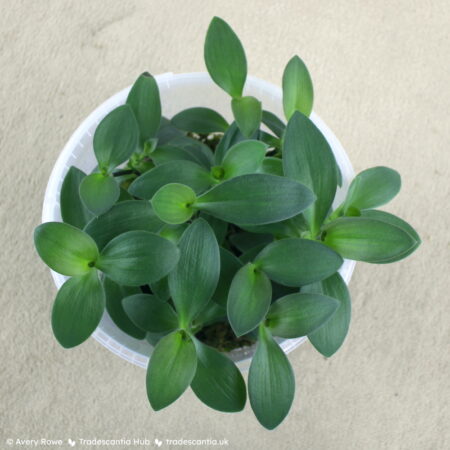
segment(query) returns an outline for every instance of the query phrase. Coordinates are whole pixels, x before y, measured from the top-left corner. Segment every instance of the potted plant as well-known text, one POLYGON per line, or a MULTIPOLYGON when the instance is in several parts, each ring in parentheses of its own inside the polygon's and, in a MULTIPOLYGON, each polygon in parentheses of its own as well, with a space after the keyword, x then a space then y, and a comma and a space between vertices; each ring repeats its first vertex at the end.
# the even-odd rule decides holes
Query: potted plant
POLYGON ((294 374, 280 341, 306 336, 319 352, 328 357, 337 351, 347 335, 351 313, 349 289, 339 272, 345 259, 381 264, 395 262, 411 254, 420 245, 420 237, 408 223, 389 213, 375 209, 391 200, 400 190, 400 174, 384 166, 361 171, 352 181, 342 202, 333 209, 333 202, 344 179, 330 144, 310 117, 313 105, 313 86, 304 62, 296 55, 288 62, 283 75, 283 109, 287 123, 266 109, 256 97, 243 94, 247 76, 246 56, 238 37, 221 18, 212 19, 205 41, 205 62, 212 80, 228 94, 234 121, 230 123, 214 109, 193 105, 167 118, 162 116, 159 85, 151 74, 141 74, 129 92, 126 101, 109 112, 96 127, 92 142, 97 167, 88 175, 73 165, 67 170, 59 197, 62 222, 46 222, 35 228, 34 241, 38 254, 51 269, 68 278, 57 293, 52 312, 52 328, 57 341, 67 349, 81 344, 96 330, 106 309, 117 327, 134 339, 150 342, 153 346, 147 369, 147 397, 155 411, 172 404, 190 386, 201 401, 220 412, 242 411, 248 394, 252 408, 259 422, 269 430, 278 426, 288 413, 294 397, 294 374), (248 375, 248 387, 228 352, 245 347, 253 355, 248 375))

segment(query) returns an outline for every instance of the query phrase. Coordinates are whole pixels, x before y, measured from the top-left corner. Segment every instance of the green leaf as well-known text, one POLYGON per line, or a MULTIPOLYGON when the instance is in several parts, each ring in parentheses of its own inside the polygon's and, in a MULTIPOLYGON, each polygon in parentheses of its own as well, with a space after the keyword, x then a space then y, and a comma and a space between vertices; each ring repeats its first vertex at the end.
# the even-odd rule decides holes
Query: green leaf
POLYGON ((244 264, 246 264, 252 262, 260 252, 264 249, 266 245, 265 243, 262 243, 258 245, 240 255, 239 260, 244 264))
POLYGON ((286 126, 283 121, 274 114, 269 111, 263 109, 262 114, 262 121, 277 137, 282 138, 283 135, 285 130, 286 126))
POLYGON ((119 198, 120 194, 120 188, 115 179, 111 176, 98 173, 93 173, 93 174, 86 176, 80 184, 79 191, 80 197, 87 209, 97 216, 109 210, 116 202, 119 198))
POLYGON ((241 175, 255 173, 261 165, 266 152, 266 145, 260 141, 252 140, 247 140, 239 143, 230 148, 223 159, 222 166, 224 170, 224 179, 229 179, 241 175))
POLYGON ((173 125, 180 129, 200 134, 208 134, 216 132, 225 132, 229 125, 225 119, 217 112, 209 108, 203 107, 194 107, 183 110, 172 117, 171 121, 173 125))
POLYGON ((151 154, 151 158, 155 165, 161 165, 167 163, 171 161, 188 161, 199 164, 199 159, 194 155, 190 152, 182 148, 171 145, 171 141, 165 145, 158 146, 151 154))
POLYGON ((184 223, 180 225, 171 225, 167 224, 160 230, 159 235, 171 241, 176 244, 177 244, 188 225, 187 223, 184 223))
POLYGON ((216 238, 211 228, 205 220, 198 218, 185 231, 179 243, 180 259, 176 269, 169 274, 169 288, 182 325, 186 325, 199 313, 212 297, 218 283, 220 271, 220 254, 216 238))
POLYGON ((215 293, 214 293, 212 298, 214 302, 225 307, 227 302, 228 294, 230 287, 232 281, 236 273, 243 265, 241 261, 232 253, 224 248, 220 248, 220 276, 215 293))
POLYGON ((227 316, 226 312, 226 308, 218 304, 213 302, 209 302, 208 307, 203 309, 196 317, 192 324, 192 328, 198 327, 199 330, 202 327, 207 326, 214 323, 226 321, 227 316))
POLYGON ((253 248, 262 244, 266 245, 274 240, 272 234, 259 234, 242 231, 230 235, 229 238, 230 242, 240 251, 244 253, 252 249, 253 248))
POLYGON ((214 17, 209 26, 206 37, 204 49, 204 58, 207 69, 211 77, 215 83, 233 97, 240 97, 247 77, 247 63, 243 47, 237 36, 228 24, 220 18, 214 17))
POLYGON ((159 218, 163 221, 169 224, 180 224, 185 222, 190 219, 195 212, 193 206, 197 198, 194 191, 189 187, 185 185, 177 183, 170 183, 162 187, 156 192, 151 201, 152 207, 159 218))
POLYGON ((63 221, 78 228, 82 229, 93 216, 93 215, 84 205, 80 198, 79 189, 80 182, 87 176, 84 172, 74 166, 71 166, 68 171, 64 179, 61 190, 60 197, 61 216, 63 221))
POLYGON ((379 261, 378 263, 389 263, 397 261, 405 258, 415 251, 421 244, 421 240, 418 234, 412 226, 402 219, 392 214, 383 211, 375 210, 365 210, 361 212, 361 216, 367 218, 379 220, 390 224, 398 227, 407 233, 415 240, 415 244, 405 252, 395 256, 387 259, 383 261, 379 261))
POLYGON ((401 179, 399 173, 392 169, 385 167, 374 167, 360 172, 353 180, 348 191, 345 202, 345 210, 351 207, 361 210, 374 208, 382 205, 388 202, 397 195, 401 187, 401 179))
POLYGON ((331 222, 325 227, 325 236, 324 243, 338 252, 345 258, 373 263, 383 263, 403 258, 413 247, 417 246, 417 241, 408 233, 398 226, 378 220, 364 217, 354 217, 348 218, 344 217, 331 222))
POLYGON ((171 242, 161 237, 146 231, 129 231, 118 236, 109 242, 103 249, 99 258, 96 263, 96 267, 108 276, 114 281, 120 284, 130 286, 140 286, 160 279, 166 275, 174 268, 178 261, 179 257, 179 252, 176 246, 171 242))
POLYGON ((170 141, 178 137, 183 136, 187 133, 173 126, 169 120, 163 116, 161 119, 160 127, 156 136, 159 145, 165 145, 170 141))
POLYGON ((146 382, 148 399, 153 409, 157 411, 166 407, 179 398, 190 385, 195 374, 197 365, 197 359, 195 347, 192 341, 184 331, 180 330, 172 333, 160 339, 153 352, 150 359, 147 371, 146 382))
POLYGON ((212 184, 212 180, 208 171, 196 163, 185 160, 170 161, 158 166, 135 179, 128 189, 133 196, 148 200, 150 200, 157 191, 166 184, 177 183, 191 187, 197 193, 201 193, 208 189, 212 184))
POLYGON ((127 297, 122 300, 122 305, 124 310, 131 321, 141 330, 155 333, 159 333, 172 331, 178 328, 178 320, 175 312, 168 302, 163 301, 156 297, 148 294, 139 293, 127 297))
POLYGON ((326 323, 333 315, 340 305, 338 301, 333 298, 321 294, 299 293, 288 295, 279 299, 273 303, 267 316, 266 326, 270 328, 273 335, 285 338, 295 338, 308 335, 316 330, 326 323))
POLYGON ((264 132, 266 131, 259 130, 259 140, 265 143, 270 149, 274 149, 281 150, 282 145, 281 139, 278 138, 269 133, 264 132))
POLYGON ((290 409, 295 393, 295 380, 292 368, 285 354, 271 336, 270 331, 260 325, 259 334, 259 338, 256 351, 250 366, 248 378, 248 388, 250 403, 253 410, 259 422, 267 429, 273 429, 279 425, 287 415, 290 409))
POLYGON ((314 235, 318 233, 319 229, 327 215, 333 202, 337 186, 335 158, 329 145, 325 138, 311 120, 297 111, 289 121, 284 137, 283 156, 283 167, 285 176, 302 183, 313 191, 317 198, 316 202, 303 213, 309 224, 310 228, 314 235))
POLYGON ((284 176, 282 160, 280 158, 272 157, 266 157, 263 161, 260 169, 261 173, 269 174, 279 176, 281 177, 284 176))
POLYGON ((272 290, 270 281, 265 273, 257 269, 255 265, 248 263, 238 271, 234 277, 229 290, 227 305, 227 313, 230 324, 237 337, 241 336, 251 331, 258 326, 264 318, 269 308, 272 296, 272 290))
POLYGON ((43 261, 53 270, 61 274, 69 276, 75 276, 84 274, 92 270, 92 268, 99 255, 98 249, 93 239, 88 235, 82 231, 68 224, 57 222, 48 222, 40 225, 34 230, 34 241, 37 252, 43 261))
POLYGON ((61 345, 66 348, 72 348, 84 342, 94 331, 97 327, 102 317, 105 306, 105 296, 104 291, 96 270, 91 270, 86 274, 68 279, 59 290, 54 303, 52 311, 52 326, 53 332, 56 338, 61 345))
POLYGON ((198 361, 197 368, 194 378, 191 383, 191 387, 199 399, 208 406, 216 410, 224 412, 236 412, 240 411, 244 408, 246 401, 246 388, 244 380, 239 370, 231 360, 215 349, 203 344, 195 338, 194 343, 196 348, 198 361))
POLYGON ((314 201, 314 196, 310 190, 303 185, 292 180, 276 176, 263 174, 247 174, 228 180, 216 186, 198 198, 194 206, 220 219, 237 224, 258 225, 276 222, 292 217, 300 213, 314 201))
POLYGON ((118 328, 136 339, 141 340, 145 338, 146 333, 134 325, 128 317, 125 312, 122 305, 122 299, 128 296, 141 292, 139 288, 119 285, 107 277, 105 277, 103 284, 106 297, 106 309, 111 318, 118 328))
POLYGON ((128 231, 134 231, 139 230, 153 232, 157 232, 165 225, 158 218, 148 202, 136 200, 128 200, 116 204, 108 211, 103 215, 93 218, 86 226, 84 230, 87 233, 95 240, 100 250, 110 241, 114 238, 128 231))
POLYGON ((166 277, 151 283, 149 283, 151 290, 160 300, 164 301, 168 301, 170 298, 170 292, 168 284, 168 278, 166 275, 166 277))
POLYGON ((210 215, 205 213, 201 212, 199 216, 208 222, 215 234, 219 245, 221 245, 225 238, 228 231, 228 223, 210 215))
POLYGON ((348 332, 351 316, 351 304, 350 295, 346 284, 338 272, 330 277, 320 282, 302 287, 301 293, 312 293, 323 294, 336 299, 339 303, 338 308, 334 314, 325 324, 315 331, 307 335, 313 346, 324 356, 329 357, 333 355, 342 345, 348 332))
POLYGON ((262 103, 254 97, 250 96, 244 96, 246 97, 233 98, 231 103, 233 114, 237 124, 243 135, 247 138, 249 138, 259 129, 262 117, 262 103))
POLYGON ((300 286, 312 283, 327 278, 337 271, 343 262, 341 256, 320 242, 305 239, 293 238, 289 238, 276 241, 268 245, 255 259, 255 264, 269 276, 273 280, 281 284, 288 286, 300 286))
POLYGON ((129 92, 126 103, 130 106, 134 113, 139 126, 141 146, 143 146, 144 142, 151 138, 155 137, 161 122, 161 105, 158 85, 153 76, 147 72, 143 72, 136 81, 129 92))
POLYGON ((214 156, 211 149, 207 145, 200 141, 187 136, 183 136, 174 139, 170 141, 170 145, 181 148, 187 152, 193 157, 195 161, 203 167, 209 170, 213 164, 214 160, 214 156))
POLYGON ((313 108, 313 100, 314 96, 312 80, 305 64, 298 56, 294 56, 288 63, 283 74, 282 84, 283 90, 283 106, 286 118, 289 120, 296 110, 302 113, 306 116, 309 116, 313 108))
POLYGON ((110 112, 100 123, 96 129, 93 140, 94 152, 101 172, 110 173, 115 168, 127 160, 137 148, 139 135, 139 127, 133 112, 129 105, 122 105, 110 112))

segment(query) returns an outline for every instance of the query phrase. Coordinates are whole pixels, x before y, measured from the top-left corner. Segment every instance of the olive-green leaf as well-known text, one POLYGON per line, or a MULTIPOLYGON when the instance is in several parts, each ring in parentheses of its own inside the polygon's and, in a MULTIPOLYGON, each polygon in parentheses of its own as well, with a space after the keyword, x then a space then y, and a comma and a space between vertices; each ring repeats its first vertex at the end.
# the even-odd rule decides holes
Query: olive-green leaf
POLYGON ((313 101, 314 97, 312 81, 308 70, 304 62, 296 54, 287 64, 283 74, 282 84, 283 90, 283 105, 285 116, 289 120, 295 111, 299 111, 308 117, 313 109, 313 101))
POLYGON ((314 200, 314 196, 308 188, 293 180, 272 175, 262 174, 247 174, 228 180, 214 187, 198 198, 194 207, 204 211, 220 219, 236 224, 259 225, 277 222, 297 215, 310 205, 314 200))
POLYGON ((92 219, 93 215, 85 206, 81 200, 79 192, 79 188, 81 181, 87 176, 84 172, 74 166, 71 166, 68 171, 64 179, 61 190, 60 199, 60 204, 62 220, 67 223, 81 229, 92 219))
POLYGON ((216 410, 224 412, 236 412, 240 411, 244 408, 246 401, 246 388, 244 380, 239 370, 229 357, 227 357, 215 349, 200 342, 195 338, 194 342, 196 349, 198 359, 196 372, 191 384, 191 388, 200 400, 208 406, 216 410))
POLYGON ((260 325, 258 344, 250 366, 248 378, 248 388, 250 403, 257 419, 266 429, 273 429, 279 425, 287 415, 293 402, 295 391, 295 380, 292 368, 286 356, 282 350, 272 337, 269 330, 260 325))
POLYGON ((214 232, 205 220, 198 218, 185 231, 179 243, 180 259, 176 268, 169 274, 169 286, 173 301, 182 324, 186 325, 199 313, 212 297, 218 283, 220 271, 220 258, 219 247, 214 232))
POLYGON ((330 277, 320 282, 302 287, 301 293, 314 293, 326 295, 335 299, 339 302, 338 308, 331 318, 322 326, 314 332, 308 334, 308 337, 313 346, 324 356, 329 357, 333 355, 342 345, 348 332, 351 316, 351 301, 349 292, 346 284, 338 272, 330 277))
POLYGON ((228 294, 232 280, 237 272, 243 265, 241 261, 231 252, 221 247, 220 250, 220 276, 215 293, 214 293, 212 298, 216 303, 225 307, 227 302, 228 294))
POLYGON ((103 314, 105 306, 105 294, 96 269, 85 274, 68 279, 59 290, 54 303, 52 311, 52 326, 53 332, 56 338, 61 345, 66 348, 72 348, 84 342, 94 331, 97 327, 103 314))
POLYGON ((37 252, 43 261, 53 270, 61 274, 69 276, 74 276, 81 275, 91 270, 99 255, 97 246, 93 239, 87 234, 72 225, 58 222, 48 222, 40 225, 34 230, 34 241, 37 252))
POLYGON ((277 116, 271 112, 263 109, 262 114, 262 121, 276 136, 280 138, 283 136, 286 126, 284 122, 277 116))
POLYGON ((229 125, 225 119, 216 111, 205 107, 194 107, 183 110, 171 118, 171 123, 180 129, 200 134, 208 134, 216 132, 225 132, 229 125))
POLYGON ((262 117, 262 103, 254 97, 250 96, 244 96, 246 97, 233 98, 231 102, 233 114, 237 124, 243 135, 247 138, 249 138, 259 129, 262 117))
POLYGON ((273 335, 285 338, 295 338, 308 335, 322 326, 331 318, 338 308, 340 304, 336 299, 321 294, 305 293, 294 293, 281 298, 271 305, 270 310, 267 316, 266 326, 270 328, 273 335))
POLYGON ((395 256, 379 262, 377 263, 389 263, 397 261, 405 258, 415 251, 419 247, 421 243, 420 237, 414 228, 408 223, 399 217, 384 211, 376 210, 365 210, 361 212, 361 216, 382 221, 398 227, 407 233, 415 240, 415 244, 403 253, 399 254, 395 256))
POLYGON ((140 286, 161 279, 171 271, 177 263, 179 258, 179 252, 176 246, 171 242, 155 234, 145 231, 129 231, 118 236, 109 242, 102 251, 96 263, 96 267, 117 283, 129 286, 140 286))
POLYGON ((280 177, 284 176, 282 159, 274 157, 265 157, 261 165, 260 173, 261 172, 262 173, 275 175, 280 177))
POLYGON ((156 411, 163 409, 179 398, 190 385, 195 374, 197 365, 197 357, 194 344, 184 331, 176 331, 160 339, 155 348, 151 356, 147 370, 146 382, 147 390, 147 395, 152 408, 156 411))
POLYGON ((197 193, 201 193, 207 190, 212 184, 212 180, 208 171, 198 164, 191 161, 183 160, 173 160, 160 165, 154 168, 135 179, 128 189, 133 196, 145 199, 150 200, 157 191, 166 184, 173 183, 177 183, 189 186, 197 193))
POLYGON ((197 198, 194 191, 188 186, 177 183, 171 183, 163 186, 156 192, 151 201, 152 207, 159 218, 166 223, 175 225, 183 223, 190 219, 195 212, 193 206, 197 198))
POLYGON ((222 19, 218 17, 214 17, 209 26, 206 37, 204 49, 204 58, 207 69, 211 77, 215 83, 233 97, 240 97, 247 77, 247 65, 245 53, 241 43, 239 39, 229 25, 222 19))
MULTIPOLYGON (((214 153, 214 164, 220 165, 225 155, 230 148, 237 143, 246 139, 244 135, 240 131, 235 121, 229 126, 229 127, 223 135, 216 147, 214 153)), ((252 139, 258 139, 258 132, 256 132, 252 139)))
POLYGON ((325 228, 325 235, 324 242, 339 253, 345 258, 373 263, 383 263, 391 259, 401 257, 411 250, 417 243, 414 237, 396 225, 378 220, 364 217, 343 217, 329 223, 325 228))
POLYGON ((139 135, 139 128, 134 114, 129 105, 122 105, 115 109, 104 117, 96 129, 93 140, 94 152, 101 172, 109 173, 115 168, 127 160, 137 148, 139 135))
POLYGON ((108 211, 102 215, 94 218, 87 224, 84 230, 87 233, 95 240, 100 250, 110 241, 117 236, 126 232, 139 230, 153 232, 158 232, 165 224, 156 215, 149 202, 136 200, 126 200, 115 205, 108 211))
POLYGON ((125 312, 122 305, 122 300, 128 296, 140 293, 142 291, 137 287, 123 286, 116 283, 106 276, 103 282, 106 298, 106 310, 113 321, 122 331, 135 338, 141 340, 145 338, 146 333, 142 330, 134 325, 125 312))
POLYGON ((237 272, 232 281, 229 291, 227 305, 227 313, 230 324, 237 337, 241 336, 251 331, 258 326, 264 318, 269 308, 272 296, 271 282, 265 273, 257 269, 255 265, 248 263, 237 272))
POLYGON ((173 331, 178 327, 178 320, 175 312, 168 302, 163 301, 155 296, 148 294, 139 293, 124 298, 122 301, 123 308, 129 318, 139 329, 154 333, 159 333, 173 331))
POLYGON ((343 262, 342 257, 337 253, 322 243, 310 240, 297 238, 289 238, 276 241, 268 245, 258 255, 255 260, 255 264, 269 276, 273 280, 281 284, 288 286, 301 286, 325 279, 337 271, 343 262))
POLYGON ((388 202, 397 195, 401 187, 401 178, 398 172, 387 167, 380 166, 364 170, 357 175, 353 180, 348 191, 345 202, 345 209, 352 207, 361 210, 374 208, 382 205, 388 202))
POLYGON ((187 223, 182 223, 184 224, 176 225, 165 224, 163 228, 160 230, 158 234, 163 237, 171 241, 176 244, 177 244, 188 225, 187 223))
POLYGON ((120 195, 120 188, 115 179, 111 176, 98 173, 94 173, 87 176, 81 181, 79 189, 80 197, 87 209, 97 216, 109 210, 118 200, 120 195))
POLYGON ((333 153, 327 141, 320 131, 309 118, 297 111, 289 121, 285 132, 283 150, 283 167, 285 176, 302 183, 313 191, 317 198, 314 204, 303 213, 309 224, 310 228, 314 235, 318 233, 319 229, 328 213, 334 199, 337 187, 336 164, 333 153))
POLYGON ((161 105, 158 85, 153 76, 147 72, 143 72, 136 81, 129 92, 126 103, 130 106, 134 113, 139 127, 141 145, 149 139, 155 137, 160 126, 161 118, 161 105))
POLYGON ((241 175, 253 173, 257 172, 263 162, 267 146, 262 142, 254 140, 247 140, 239 143, 230 148, 223 159, 222 166, 224 173, 223 179, 229 179, 241 175))

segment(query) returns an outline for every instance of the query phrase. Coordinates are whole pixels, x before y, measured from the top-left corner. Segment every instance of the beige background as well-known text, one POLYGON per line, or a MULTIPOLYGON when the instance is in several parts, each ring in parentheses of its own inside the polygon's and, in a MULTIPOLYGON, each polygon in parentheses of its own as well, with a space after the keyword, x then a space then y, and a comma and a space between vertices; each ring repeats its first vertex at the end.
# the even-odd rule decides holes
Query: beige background
POLYGON ((271 1, 130 1, 0 0, 1 92, 0 102, 1 202, 1 319, 0 448, 7 448, 6 438, 122 438, 175 439, 228 438, 232 449, 421 449, 450 449, 449 416, 449 209, 450 15, 447 1, 271 1), (34 253, 31 232, 39 222, 44 189, 53 165, 64 143, 85 116, 101 102, 131 82, 145 69, 153 73, 203 71, 202 47, 207 25, 214 14, 222 16, 234 27, 246 48, 250 73, 279 84, 285 63, 296 52, 308 63, 316 87, 316 110, 340 138, 357 170, 383 163, 402 172, 403 191, 387 208, 414 224, 423 238, 423 246, 409 259, 391 266, 358 264, 351 285, 354 312, 350 335, 339 353, 327 361, 306 344, 291 355, 297 378, 297 392, 291 414, 278 429, 270 433, 259 426, 248 407, 242 414, 226 415, 207 409, 189 392, 174 405, 159 413, 151 412, 145 396, 145 371, 119 359, 92 340, 71 351, 65 351, 53 340, 48 317, 55 291, 48 271, 34 253))

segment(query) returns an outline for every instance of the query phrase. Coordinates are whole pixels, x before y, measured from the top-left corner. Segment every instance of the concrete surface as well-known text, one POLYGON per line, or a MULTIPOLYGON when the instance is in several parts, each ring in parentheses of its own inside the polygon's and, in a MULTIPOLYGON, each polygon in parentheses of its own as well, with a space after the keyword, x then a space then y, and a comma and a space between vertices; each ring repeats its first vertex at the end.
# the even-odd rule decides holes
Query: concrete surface
POLYGON ((8 439, 62 439, 68 449, 67 439, 148 439, 155 449, 154 440, 177 439, 228 439, 231 449, 335 450, 362 449, 450 449, 449 414, 449 207, 450 15, 447 1, 266 1, 131 1, 1 0, 0 31, 1 90, 0 95, 2 185, 1 190, 1 283, 0 448, 8 448, 8 439), (234 27, 246 49, 251 74, 279 84, 284 65, 297 52, 308 64, 317 90, 315 109, 341 139, 357 171, 383 163, 402 172, 403 191, 387 208, 414 224, 424 240, 421 249, 411 258, 391 266, 358 264, 351 285, 354 312, 350 335, 339 353, 327 361, 306 344, 291 355, 297 379, 297 392, 291 415, 273 433, 261 429, 248 406, 243 414, 229 415, 218 413, 200 404, 191 392, 163 412, 155 413, 149 409, 145 393, 145 372, 119 359, 92 340, 71 351, 64 351, 52 338, 49 316, 55 291, 49 273, 33 251, 32 230, 39 223, 43 195, 49 173, 64 143, 87 114, 102 101, 131 82, 144 69, 153 73, 203 71, 202 47, 207 26, 213 14, 222 16, 234 27))

